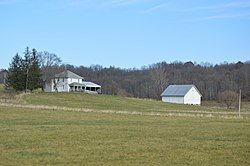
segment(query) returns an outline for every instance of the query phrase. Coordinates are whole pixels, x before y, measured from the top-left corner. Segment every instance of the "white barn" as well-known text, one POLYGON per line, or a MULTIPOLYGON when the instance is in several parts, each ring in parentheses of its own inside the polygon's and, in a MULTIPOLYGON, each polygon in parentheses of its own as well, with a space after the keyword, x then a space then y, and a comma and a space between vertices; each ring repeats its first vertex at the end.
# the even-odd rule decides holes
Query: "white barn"
POLYGON ((67 70, 63 72, 55 75, 53 79, 48 83, 45 84, 45 92, 69 92, 73 91, 91 93, 101 93, 101 86, 92 82, 84 81, 84 78, 68 70, 67 70))
POLYGON ((161 95, 163 103, 164 102, 174 103, 183 104, 200 105, 201 103, 201 98, 202 96, 198 89, 197 89, 195 85, 169 85, 161 95))

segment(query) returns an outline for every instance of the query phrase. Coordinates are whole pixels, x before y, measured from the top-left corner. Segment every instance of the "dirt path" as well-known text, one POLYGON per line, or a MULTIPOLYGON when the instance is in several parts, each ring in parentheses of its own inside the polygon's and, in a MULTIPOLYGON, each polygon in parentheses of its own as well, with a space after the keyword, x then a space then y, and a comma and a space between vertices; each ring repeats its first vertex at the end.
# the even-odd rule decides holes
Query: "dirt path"
MULTIPOLYGON (((24 104, 8 103, 4 103, 0 102, 0 106, 10 107, 21 108, 26 108, 39 110, 43 110, 62 111, 69 111, 84 112, 88 113, 89 112, 99 113, 114 114, 121 114, 136 115, 153 116, 172 117, 201 117, 214 118, 218 118, 233 119, 238 118, 235 112, 215 112, 195 111, 187 111, 181 110, 183 111, 173 110, 169 110, 169 111, 165 113, 161 112, 144 112, 132 111, 128 111, 102 110, 98 110, 82 108, 74 108, 66 107, 54 106, 36 105, 24 104)), ((249 113, 243 113, 241 118, 248 118, 249 113)))

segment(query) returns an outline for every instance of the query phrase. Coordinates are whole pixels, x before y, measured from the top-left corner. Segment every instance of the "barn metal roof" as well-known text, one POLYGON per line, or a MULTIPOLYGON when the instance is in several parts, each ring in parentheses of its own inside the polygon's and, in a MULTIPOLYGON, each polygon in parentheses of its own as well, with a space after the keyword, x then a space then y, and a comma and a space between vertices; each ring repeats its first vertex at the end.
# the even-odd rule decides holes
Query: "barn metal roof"
POLYGON ((180 97, 185 96, 189 90, 193 87, 197 90, 198 93, 202 96, 200 92, 198 90, 195 85, 169 85, 161 95, 163 97, 179 96, 180 97))
POLYGON ((69 78, 78 79, 82 79, 84 78, 68 70, 65 71, 55 75, 55 78, 69 78))

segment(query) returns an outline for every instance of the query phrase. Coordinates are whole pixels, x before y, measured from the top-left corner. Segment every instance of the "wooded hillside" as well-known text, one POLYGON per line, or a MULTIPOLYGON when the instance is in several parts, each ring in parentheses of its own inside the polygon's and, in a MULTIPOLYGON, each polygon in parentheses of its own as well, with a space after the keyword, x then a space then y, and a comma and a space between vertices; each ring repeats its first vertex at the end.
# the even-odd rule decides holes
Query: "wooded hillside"
POLYGON ((89 67, 80 66, 78 67, 70 65, 61 65, 60 70, 68 69, 82 76, 87 80, 90 80, 98 83, 102 85, 102 92, 106 94, 111 94, 144 98, 159 98, 163 90, 170 84, 195 84, 201 92, 203 96, 203 99, 209 100, 216 99, 219 92, 229 90, 238 92, 239 89, 242 89, 244 99, 250 100, 250 61, 244 63, 240 62, 230 64, 226 63, 218 65, 214 65, 206 63, 202 64, 195 64, 191 62, 184 63, 180 62, 167 63, 163 62, 143 67, 140 69, 124 69, 112 67, 107 68, 97 65, 89 67))

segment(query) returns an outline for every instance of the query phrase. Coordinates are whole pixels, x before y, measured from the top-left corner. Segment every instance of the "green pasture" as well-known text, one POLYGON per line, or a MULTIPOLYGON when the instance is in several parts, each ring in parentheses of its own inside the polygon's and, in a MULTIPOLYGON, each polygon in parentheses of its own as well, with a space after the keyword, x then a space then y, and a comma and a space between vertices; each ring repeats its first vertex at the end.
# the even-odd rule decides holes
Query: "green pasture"
MULTIPOLYGON (((94 113, 90 113, 67 111, 57 111, 19 108, 15 108, 0 106, 0 165, 108 165, 212 165, 250 165, 250 126, 249 119, 230 119, 165 117, 134 115, 125 115, 94 113)), ((133 103, 134 99, 126 99, 133 103)), ((146 107, 142 106, 137 108, 142 109, 146 107)), ((101 96, 106 99, 109 96, 101 96)))

